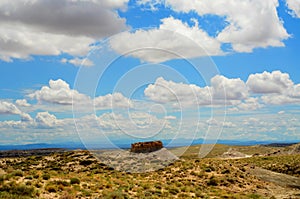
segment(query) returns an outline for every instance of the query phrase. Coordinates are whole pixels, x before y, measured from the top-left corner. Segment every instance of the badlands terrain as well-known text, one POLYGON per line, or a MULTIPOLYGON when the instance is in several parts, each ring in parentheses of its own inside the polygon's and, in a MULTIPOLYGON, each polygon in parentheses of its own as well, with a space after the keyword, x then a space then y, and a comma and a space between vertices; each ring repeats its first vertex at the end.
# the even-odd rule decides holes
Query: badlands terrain
POLYGON ((82 198, 274 198, 300 198, 300 144, 293 145, 273 145, 237 146, 215 145, 212 151, 204 158, 199 158, 199 150, 201 146, 197 145, 186 148, 162 149, 158 151, 146 154, 134 154, 126 150, 104 151, 95 151, 77 150, 71 151, 59 149, 20 151, 0 151, 0 198, 59 198, 63 199, 82 198))

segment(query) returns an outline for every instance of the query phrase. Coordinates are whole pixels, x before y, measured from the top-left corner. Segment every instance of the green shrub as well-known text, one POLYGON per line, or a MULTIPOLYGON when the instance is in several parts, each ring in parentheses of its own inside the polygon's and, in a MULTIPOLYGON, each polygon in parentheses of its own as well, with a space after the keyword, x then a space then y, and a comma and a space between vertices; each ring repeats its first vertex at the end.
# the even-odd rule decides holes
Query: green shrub
POLYGON ((207 185, 212 186, 217 186, 218 184, 218 183, 217 179, 213 176, 212 176, 207 183, 207 185))
POLYGON ((6 192, 13 195, 25 196, 32 197, 36 195, 35 188, 31 186, 27 186, 22 184, 16 184, 14 181, 13 183, 9 183, 4 185, 1 187, 0 188, 0 192, 6 192))
POLYGON ((59 181, 55 181, 55 184, 65 186, 69 186, 70 185, 69 182, 61 180, 57 180, 59 181))
POLYGON ((42 175, 42 178, 45 180, 49 180, 51 176, 49 175, 51 174, 45 173, 42 175))
POLYGON ((70 184, 80 184, 80 180, 77 178, 71 178, 70 180, 70 184))
POLYGON ((179 189, 174 187, 175 188, 171 188, 169 191, 169 193, 173 194, 174 195, 175 195, 181 191, 179 189))
POLYGON ((91 165, 94 161, 92 160, 82 160, 82 162, 81 160, 79 164, 85 166, 91 165))
POLYGON ((34 174, 33 177, 34 178, 36 179, 39 178, 39 174, 34 174))
POLYGON ((11 176, 16 176, 23 177, 23 172, 21 170, 17 170, 13 172, 12 171, 11 176))
POLYGON ((128 196, 124 194, 121 190, 105 190, 107 191, 103 191, 103 197, 101 198, 108 199, 113 199, 111 198, 118 199, 122 199, 129 198, 128 196))
POLYGON ((44 189, 47 189, 45 190, 51 193, 53 192, 53 193, 57 192, 57 187, 54 186, 54 185, 50 185, 48 186, 44 189))
POLYGON ((34 178, 31 176, 26 176, 25 179, 32 180, 34 178))
POLYGON ((248 198, 254 199, 258 199, 263 198, 259 195, 257 194, 252 194, 248 195, 248 198))

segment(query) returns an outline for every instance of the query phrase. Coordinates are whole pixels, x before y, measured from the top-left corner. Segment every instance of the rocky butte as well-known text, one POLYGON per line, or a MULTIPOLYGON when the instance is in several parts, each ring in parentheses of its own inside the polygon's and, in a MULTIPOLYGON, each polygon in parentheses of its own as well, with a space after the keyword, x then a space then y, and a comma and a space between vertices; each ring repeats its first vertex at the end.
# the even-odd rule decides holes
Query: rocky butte
POLYGON ((147 153, 159 150, 159 149, 163 148, 163 143, 160 141, 151 141, 147 142, 139 142, 131 144, 131 150, 129 151, 136 153, 147 153))

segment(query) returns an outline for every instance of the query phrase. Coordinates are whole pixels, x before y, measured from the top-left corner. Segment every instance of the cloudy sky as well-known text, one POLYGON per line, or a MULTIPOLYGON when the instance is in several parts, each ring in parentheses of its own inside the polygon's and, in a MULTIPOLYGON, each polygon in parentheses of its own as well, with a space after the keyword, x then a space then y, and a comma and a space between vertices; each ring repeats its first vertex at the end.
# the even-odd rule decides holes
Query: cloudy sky
POLYGON ((85 143, 103 143, 116 140, 188 139, 202 138, 207 139, 289 141, 300 140, 300 72, 299 68, 300 36, 300 0, 184 0, 14 0, 1 0, 0 5, 0 123, 1 145, 10 144, 77 142, 81 139, 85 143))

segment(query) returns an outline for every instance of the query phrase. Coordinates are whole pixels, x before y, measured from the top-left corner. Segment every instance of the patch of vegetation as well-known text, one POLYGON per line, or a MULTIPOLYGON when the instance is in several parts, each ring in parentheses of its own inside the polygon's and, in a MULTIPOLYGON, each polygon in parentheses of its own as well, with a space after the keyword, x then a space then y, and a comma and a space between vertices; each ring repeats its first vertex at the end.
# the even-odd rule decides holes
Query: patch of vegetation
MULTIPOLYGON (((253 167, 260 167, 274 171, 288 174, 298 176, 298 167, 300 160, 300 155, 280 155, 264 157, 259 156, 245 159, 219 159, 214 157, 227 151, 230 147, 222 145, 217 145, 207 158, 201 159, 197 155, 200 146, 193 146, 187 150, 183 157, 167 166, 154 172, 142 173, 130 173, 120 172, 96 160, 91 154, 86 151, 70 151, 63 153, 40 157, 35 157, 0 159, 1 167, 5 174, 0 175, 0 198, 48 198, 50 193, 52 198, 70 199, 77 198, 272 198, 276 187, 270 191, 270 185, 266 186, 267 183, 262 181, 248 173, 249 169, 253 167)), ((264 148, 254 147, 235 147, 242 152, 246 154, 257 153, 262 155, 264 148)))
POLYGON ((77 178, 71 178, 70 180, 70 184, 80 184, 80 180, 77 178))
POLYGON ((49 173, 44 173, 42 176, 43 180, 49 180, 51 176, 50 175, 49 173))
POLYGON ((30 186, 27 186, 23 184, 18 184, 14 182, 10 182, 5 184, 0 187, 0 193, 2 193, 2 196, 6 194, 7 195, 12 195, 10 196, 15 197, 15 195, 27 197, 34 197, 38 194, 37 193, 34 187, 30 186))

